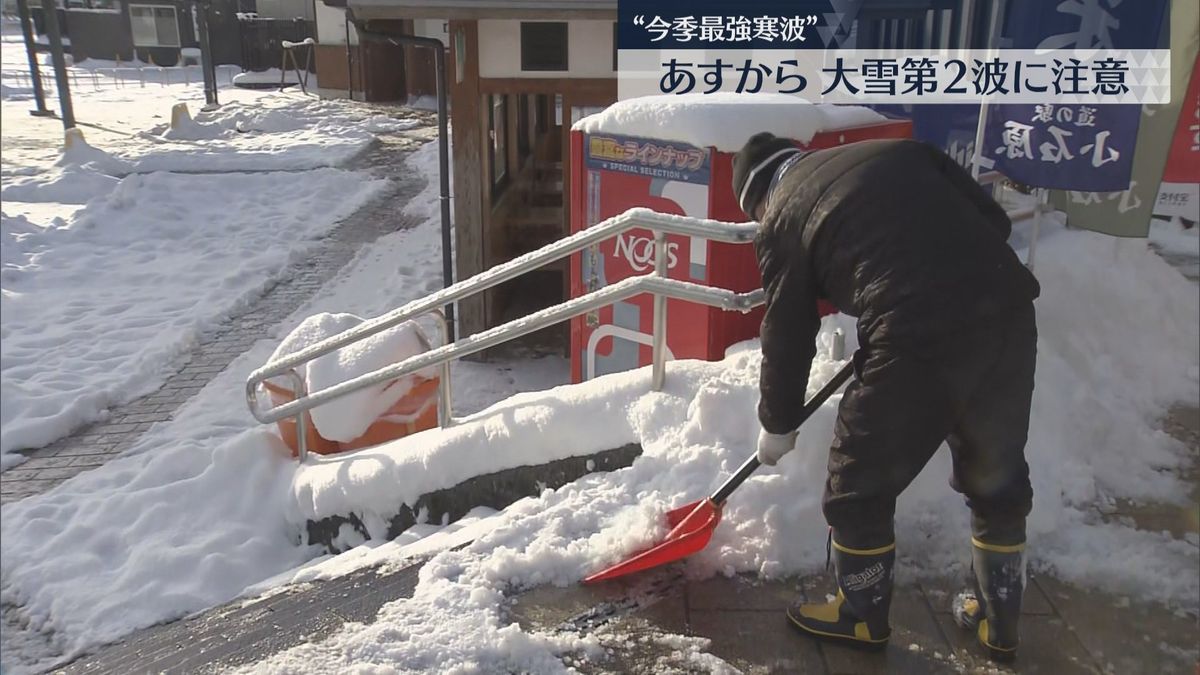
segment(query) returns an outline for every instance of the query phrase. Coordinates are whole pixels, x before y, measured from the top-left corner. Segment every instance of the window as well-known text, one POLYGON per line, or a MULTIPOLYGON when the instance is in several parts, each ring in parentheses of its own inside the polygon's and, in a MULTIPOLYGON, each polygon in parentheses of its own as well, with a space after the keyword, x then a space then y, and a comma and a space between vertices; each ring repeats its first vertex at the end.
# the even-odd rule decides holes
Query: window
POLYGON ((526 71, 568 71, 568 24, 564 22, 522 22, 520 26, 521 30, 521 70, 526 71))
POLYGON ((175 6, 149 5, 130 5, 130 19, 134 46, 140 47, 177 47, 181 46, 175 6))
POLYGON ((68 0, 65 5, 69 9, 83 9, 101 11, 119 12, 121 7, 119 0, 68 0))
POLYGON ((493 202, 502 191, 507 182, 508 167, 507 146, 507 120, 505 100, 505 96, 488 95, 487 100, 491 112, 489 116, 489 143, 488 150, 492 176, 492 190, 493 202))

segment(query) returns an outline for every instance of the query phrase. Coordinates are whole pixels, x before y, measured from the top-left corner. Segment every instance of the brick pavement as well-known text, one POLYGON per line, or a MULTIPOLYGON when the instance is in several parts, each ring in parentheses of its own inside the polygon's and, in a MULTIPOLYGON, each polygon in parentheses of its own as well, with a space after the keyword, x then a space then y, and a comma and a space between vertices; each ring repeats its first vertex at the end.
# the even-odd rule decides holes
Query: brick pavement
MULTIPOLYGON (((762 583, 749 576, 684 582, 666 597, 608 623, 594 632, 608 652, 602 660, 570 656, 566 662, 586 674, 615 673, 708 672, 688 650, 681 649, 676 635, 706 640, 703 650, 744 673, 880 674, 969 673, 1041 673, 1060 675, 1079 673, 1191 673, 1196 666, 1195 642, 1196 618, 1178 616, 1157 606, 1133 603, 1126 598, 1076 588, 1048 576, 1031 574, 1023 608, 1020 658, 1012 667, 1000 667, 984 659, 970 635, 956 626, 949 610, 951 596, 963 587, 959 579, 902 580, 891 605, 892 637, 886 652, 870 653, 820 643, 795 633, 787 624, 783 611, 799 594, 820 598, 833 591, 830 577, 824 575, 762 583)), ((612 589, 545 586, 517 597, 510 616, 526 629, 552 630, 613 595, 612 589)), ((632 586, 617 593, 632 593, 632 586)))
POLYGON ((270 331, 318 291, 364 245, 388 233, 415 225, 412 219, 400 215, 400 208, 423 187, 424 180, 405 168, 404 155, 435 136, 430 114, 418 111, 390 108, 387 112, 419 118, 426 125, 383 139, 347 167, 394 179, 393 187, 355 212, 321 240, 307 258, 291 266, 271 288, 253 304, 201 338, 198 345, 181 361, 182 365, 159 389, 125 404, 112 407, 107 420, 91 424, 43 448, 26 453, 31 459, 0 474, 0 503, 9 503, 47 490, 81 472, 100 466, 123 453, 154 424, 171 420, 174 412, 259 339, 271 337, 270 331))

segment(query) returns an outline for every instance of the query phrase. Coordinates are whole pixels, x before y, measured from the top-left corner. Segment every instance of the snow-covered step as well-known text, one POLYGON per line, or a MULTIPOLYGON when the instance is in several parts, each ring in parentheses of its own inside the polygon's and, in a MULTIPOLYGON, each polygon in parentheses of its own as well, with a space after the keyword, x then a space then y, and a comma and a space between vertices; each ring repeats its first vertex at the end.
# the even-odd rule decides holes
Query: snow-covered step
MULTIPOLYGON (((457 521, 479 506, 499 510, 522 498, 537 496, 547 489, 556 489, 591 473, 614 470, 628 466, 643 452, 639 444, 631 443, 617 448, 575 457, 568 457, 539 464, 520 466, 470 478, 455 485, 423 494, 413 504, 401 503, 387 522, 386 539, 394 539, 413 526, 419 524, 445 525, 457 521)), ((361 514, 352 512, 308 520, 305 525, 307 543, 324 546, 330 553, 339 553, 358 545, 370 538, 368 529, 361 514)), ((347 463, 356 461, 347 457, 347 463)))

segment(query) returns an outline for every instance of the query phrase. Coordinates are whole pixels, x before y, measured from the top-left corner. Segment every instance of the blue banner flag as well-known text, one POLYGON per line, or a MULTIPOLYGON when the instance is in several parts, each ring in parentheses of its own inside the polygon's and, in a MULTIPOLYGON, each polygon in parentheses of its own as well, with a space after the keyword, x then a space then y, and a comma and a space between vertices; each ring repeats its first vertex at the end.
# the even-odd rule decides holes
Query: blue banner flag
MULTIPOLYGON (((1009 104, 989 107, 981 156, 994 161, 993 167, 1013 180, 1030 186, 1083 191, 1122 191, 1129 186, 1140 116, 1140 106, 1126 105, 1009 104)), ((1158 48, 1167 0, 1059 0, 1011 0, 1001 43, 1004 48, 1049 50, 1074 49, 1151 49, 1158 48)), ((1068 90, 1078 73, 1071 59, 1064 57, 1055 76, 1068 90)))

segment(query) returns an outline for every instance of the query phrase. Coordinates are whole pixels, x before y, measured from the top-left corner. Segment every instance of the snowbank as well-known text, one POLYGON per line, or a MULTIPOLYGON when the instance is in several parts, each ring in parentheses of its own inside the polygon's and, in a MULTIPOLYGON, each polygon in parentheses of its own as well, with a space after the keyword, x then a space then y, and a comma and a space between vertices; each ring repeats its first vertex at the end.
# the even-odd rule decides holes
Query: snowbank
POLYGON ((30 232, 26 222, 4 218, 4 288, 2 437, 0 450, 40 447, 101 416, 108 406, 154 390, 161 384, 175 358, 189 349, 199 335, 259 295, 289 264, 301 257, 312 243, 384 186, 352 172, 325 169, 305 173, 184 176, 166 173, 127 177, 108 196, 91 202, 71 223, 30 232))
POLYGON ((0 200, 21 202, 47 202, 65 204, 84 204, 93 198, 110 193, 115 189, 119 181, 116 177, 97 172, 72 167, 57 171, 46 177, 15 179, 0 191, 0 200))
POLYGON ((713 146, 724 152, 737 152, 754 133, 768 131, 782 137, 808 142, 818 132, 866 125, 883 121, 885 117, 865 107, 813 104, 793 96, 778 94, 746 95, 719 93, 710 95, 693 94, 648 96, 620 101, 602 111, 579 120, 571 128, 588 133, 609 133, 676 141, 702 147, 713 146))
POLYGON ((1155 219, 1151 222, 1148 238, 1152 246, 1166 259, 1182 271, 1188 277, 1194 279, 1200 278, 1200 225, 1194 224, 1186 229, 1178 218, 1167 221, 1155 219))
POLYGON ((379 133, 393 133, 418 126, 418 120, 393 118, 350 106, 341 101, 322 101, 311 98, 280 95, 275 98, 244 104, 232 101, 213 111, 201 111, 177 128, 163 127, 160 138, 171 142, 157 144, 140 152, 133 160, 134 171, 236 171, 295 170, 341 165, 368 147, 379 133))
POLYGON ((27 177, 14 178, 6 182, 0 195, 5 202, 21 202, 75 204, 84 204, 93 198, 110 193, 115 190, 119 180, 116 176, 128 174, 133 168, 132 164, 90 145, 80 133, 64 150, 60 158, 47 171, 27 177))

